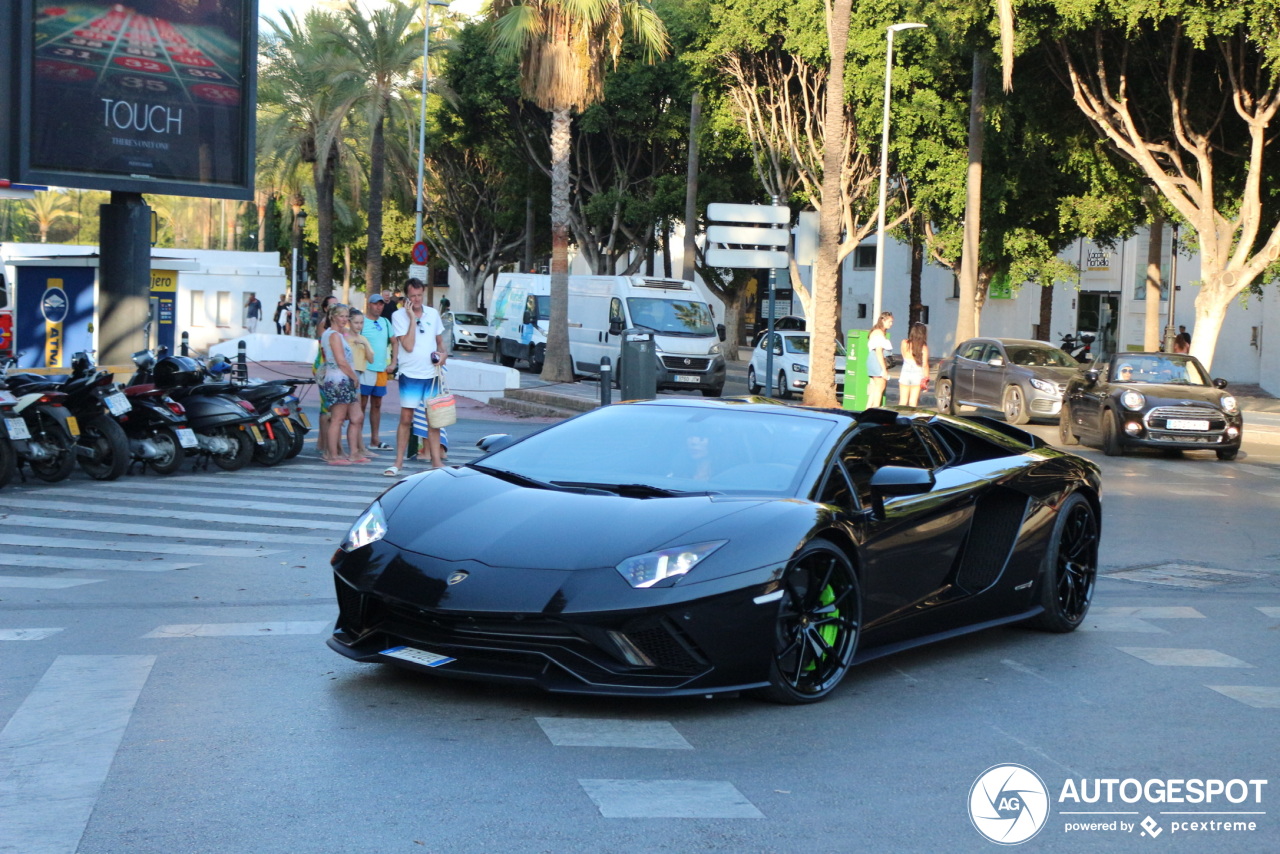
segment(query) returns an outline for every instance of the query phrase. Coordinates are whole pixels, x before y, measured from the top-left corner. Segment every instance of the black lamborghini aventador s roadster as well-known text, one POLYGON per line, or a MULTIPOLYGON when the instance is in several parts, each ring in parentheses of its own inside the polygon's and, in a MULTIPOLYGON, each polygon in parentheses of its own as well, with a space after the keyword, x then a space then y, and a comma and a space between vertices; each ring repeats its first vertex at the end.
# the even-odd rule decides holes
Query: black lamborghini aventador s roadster
POLYGON ((958 634, 1023 620, 1046 631, 1070 632, 1084 620, 1095 585, 1101 516, 1098 467, 1003 422, 877 408, 859 413, 785 406, 763 398, 631 402, 601 408, 517 440, 502 435, 481 440, 488 454, 467 465, 423 473, 391 487, 360 516, 333 559, 340 612, 329 647, 357 661, 390 663, 442 676, 524 683, 555 691, 626 695, 672 695, 754 690, 783 703, 820 700, 838 685, 851 664, 958 634))

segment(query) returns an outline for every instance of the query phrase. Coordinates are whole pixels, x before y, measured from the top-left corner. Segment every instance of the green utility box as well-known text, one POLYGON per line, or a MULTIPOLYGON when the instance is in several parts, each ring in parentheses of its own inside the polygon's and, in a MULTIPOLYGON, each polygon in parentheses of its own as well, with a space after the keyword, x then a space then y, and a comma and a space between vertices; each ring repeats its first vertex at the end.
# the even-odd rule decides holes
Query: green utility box
POLYGON ((845 381, 843 400, 843 409, 861 411, 868 408, 868 376, 869 350, 868 346, 869 330, 849 330, 847 334, 845 381))

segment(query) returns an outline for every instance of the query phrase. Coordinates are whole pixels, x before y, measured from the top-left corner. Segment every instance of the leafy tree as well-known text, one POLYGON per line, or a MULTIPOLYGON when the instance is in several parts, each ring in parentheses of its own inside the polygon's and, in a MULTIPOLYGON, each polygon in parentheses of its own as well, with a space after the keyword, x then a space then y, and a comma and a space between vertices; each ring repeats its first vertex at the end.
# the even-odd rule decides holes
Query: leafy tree
POLYGON ((51 229, 61 221, 77 219, 80 215, 72 201, 64 192, 49 190, 36 192, 26 203, 33 223, 38 233, 40 243, 46 243, 51 229))

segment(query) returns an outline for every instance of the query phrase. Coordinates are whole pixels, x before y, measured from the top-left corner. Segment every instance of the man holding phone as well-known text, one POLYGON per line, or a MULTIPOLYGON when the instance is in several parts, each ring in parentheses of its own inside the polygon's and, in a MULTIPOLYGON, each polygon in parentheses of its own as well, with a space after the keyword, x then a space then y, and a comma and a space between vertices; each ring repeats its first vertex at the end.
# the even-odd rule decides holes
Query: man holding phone
MULTIPOLYGON (((447 357, 444 344, 444 329, 439 313, 423 303, 425 284, 412 277, 405 285, 405 304, 392 315, 392 331, 398 351, 400 416, 397 433, 395 462, 384 471, 385 476, 394 477, 400 474, 412 429, 414 409, 439 392, 439 379, 447 357)), ((428 445, 432 467, 437 469, 443 465, 439 428, 429 428, 428 445)))

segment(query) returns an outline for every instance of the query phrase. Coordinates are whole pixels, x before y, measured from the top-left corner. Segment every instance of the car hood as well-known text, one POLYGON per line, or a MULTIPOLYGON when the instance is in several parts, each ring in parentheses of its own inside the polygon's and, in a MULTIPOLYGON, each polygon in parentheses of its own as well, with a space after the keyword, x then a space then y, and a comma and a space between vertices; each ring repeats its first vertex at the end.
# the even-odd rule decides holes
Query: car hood
POLYGON ((1170 384, 1131 383, 1115 382, 1112 386, 1112 392, 1119 393, 1131 389, 1142 394, 1150 401, 1159 401, 1163 404, 1174 405, 1181 401, 1192 402, 1198 404, 1208 403, 1219 408, 1222 397, 1227 396, 1230 392, 1211 387, 1170 384))
MULTIPOLYGON (((612 566, 629 557, 669 545, 682 545, 681 535, 759 504, 762 500, 699 496, 643 499, 523 487, 472 469, 443 469, 421 478, 389 515, 386 542, 399 548, 450 561, 475 560, 490 566, 574 570, 612 566)), ((700 531, 698 543, 712 537, 705 531, 700 531)))
POLYGON ((1038 378, 1057 383, 1065 383, 1073 376, 1077 373, 1078 369, 1070 367, 1042 366, 1021 366, 1023 370, 1038 378))

